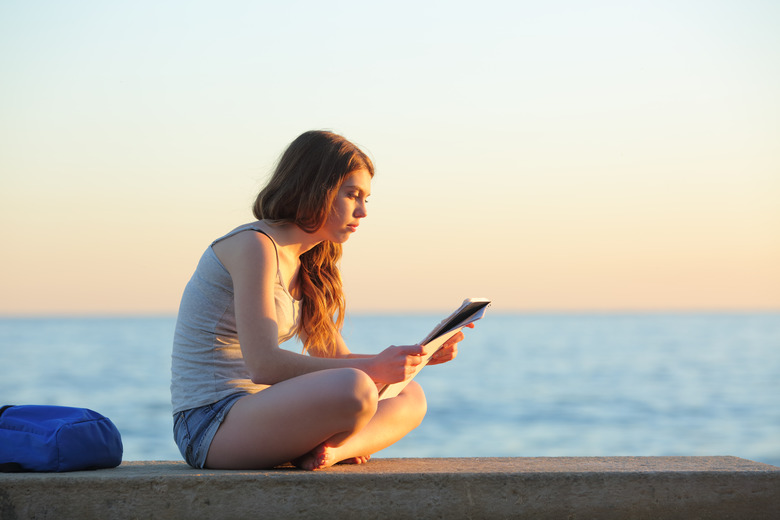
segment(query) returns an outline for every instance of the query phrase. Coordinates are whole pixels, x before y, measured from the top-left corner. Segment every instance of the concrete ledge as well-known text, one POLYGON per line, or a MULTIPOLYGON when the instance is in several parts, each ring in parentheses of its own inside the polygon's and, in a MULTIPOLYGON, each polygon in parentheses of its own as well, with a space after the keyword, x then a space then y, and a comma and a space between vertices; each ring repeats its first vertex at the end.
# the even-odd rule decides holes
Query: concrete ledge
POLYGON ((342 465, 313 473, 287 468, 264 471, 197 471, 180 462, 126 462, 116 469, 54 474, 0 474, 0 516, 1 520, 64 518, 184 518, 188 520, 228 518, 391 518, 571 518, 624 518, 745 519, 777 518, 780 511, 780 468, 734 457, 602 457, 594 458, 505 458, 375 459, 365 466, 342 465))

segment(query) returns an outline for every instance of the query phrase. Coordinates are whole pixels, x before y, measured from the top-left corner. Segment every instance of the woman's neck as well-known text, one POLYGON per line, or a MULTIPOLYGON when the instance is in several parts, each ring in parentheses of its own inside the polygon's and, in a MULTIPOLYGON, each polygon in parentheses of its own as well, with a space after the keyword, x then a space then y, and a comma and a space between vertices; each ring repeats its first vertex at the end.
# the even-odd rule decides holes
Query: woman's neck
POLYGON ((261 221, 269 232, 279 248, 283 250, 284 256, 291 257, 296 259, 322 241, 323 240, 314 233, 309 233, 303 230, 293 223, 275 223, 267 221, 261 221))

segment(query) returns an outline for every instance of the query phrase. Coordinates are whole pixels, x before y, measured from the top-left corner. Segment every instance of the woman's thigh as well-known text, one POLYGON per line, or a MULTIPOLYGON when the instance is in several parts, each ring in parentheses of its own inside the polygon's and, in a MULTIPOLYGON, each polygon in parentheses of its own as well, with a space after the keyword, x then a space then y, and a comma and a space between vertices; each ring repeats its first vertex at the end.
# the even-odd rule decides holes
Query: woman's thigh
POLYGON ((245 396, 234 404, 211 443, 205 465, 211 468, 264 468, 290 461, 310 451, 323 442, 333 439, 338 442, 364 427, 376 411, 377 403, 376 386, 364 372, 353 369, 336 369, 315 372, 278 383, 258 393, 245 396))

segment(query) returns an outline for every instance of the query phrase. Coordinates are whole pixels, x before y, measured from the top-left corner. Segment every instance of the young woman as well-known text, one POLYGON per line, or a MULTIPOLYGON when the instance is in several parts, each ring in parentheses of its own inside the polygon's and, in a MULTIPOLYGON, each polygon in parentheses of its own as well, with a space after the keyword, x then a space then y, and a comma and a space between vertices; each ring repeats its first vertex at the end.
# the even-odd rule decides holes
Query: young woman
MULTIPOLYGON (((351 354, 339 333, 345 315, 342 285, 337 265, 345 241, 356 232, 365 212, 374 172, 371 160, 351 142, 331 132, 311 131, 300 136, 285 150, 268 185, 259 194, 253 207, 257 221, 241 226, 213 242, 203 255, 183 294, 176 327, 172 358, 172 397, 175 439, 186 461, 195 468, 261 469, 289 462, 312 471, 340 462, 365 463, 372 453, 391 445, 420 424, 426 411, 425 395, 419 385, 412 381, 397 397, 378 401, 377 385, 405 380, 420 361, 420 345, 392 346, 375 355, 351 354), (278 347, 280 343, 296 335, 302 340, 306 354, 298 354, 278 347)), ((454 359, 462 333, 452 338, 429 364, 441 363, 454 359)))

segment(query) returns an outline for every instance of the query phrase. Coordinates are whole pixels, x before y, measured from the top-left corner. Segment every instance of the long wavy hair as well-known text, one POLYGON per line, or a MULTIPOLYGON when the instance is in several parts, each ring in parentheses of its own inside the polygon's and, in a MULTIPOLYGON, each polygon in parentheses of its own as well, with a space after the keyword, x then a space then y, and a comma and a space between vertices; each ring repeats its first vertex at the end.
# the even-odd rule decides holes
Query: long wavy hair
MULTIPOLYGON (((269 182, 258 194, 253 207, 253 213, 258 220, 267 220, 280 223, 293 223, 310 234, 321 228, 330 213, 337 192, 345 178, 354 171, 365 168, 373 178, 375 168, 367 155, 344 137, 327 131, 308 131, 293 141, 282 155, 269 182)), ((335 353, 337 336, 343 325, 345 308, 342 282, 338 266, 342 253, 342 244, 324 241, 300 256, 301 265, 299 280, 302 291, 301 312, 301 324, 298 335, 303 338, 305 351, 313 355, 331 358, 335 353)))

